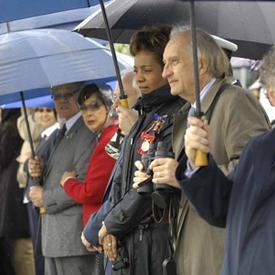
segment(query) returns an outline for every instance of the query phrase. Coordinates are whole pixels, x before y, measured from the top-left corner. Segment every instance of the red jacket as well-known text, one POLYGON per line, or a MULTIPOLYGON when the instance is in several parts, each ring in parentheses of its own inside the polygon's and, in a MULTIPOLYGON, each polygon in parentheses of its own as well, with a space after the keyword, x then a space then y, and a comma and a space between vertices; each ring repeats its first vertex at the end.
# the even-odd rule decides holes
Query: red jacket
POLYGON ((89 164, 85 180, 85 182, 83 183, 73 178, 70 178, 65 182, 64 187, 65 192, 74 200, 79 203, 83 205, 83 224, 84 228, 88 221, 91 214, 98 210, 101 206, 103 196, 110 176, 114 165, 117 160, 106 154, 105 147, 110 140, 118 129, 118 125, 111 125, 103 131, 100 137, 99 141, 90 158, 89 164))

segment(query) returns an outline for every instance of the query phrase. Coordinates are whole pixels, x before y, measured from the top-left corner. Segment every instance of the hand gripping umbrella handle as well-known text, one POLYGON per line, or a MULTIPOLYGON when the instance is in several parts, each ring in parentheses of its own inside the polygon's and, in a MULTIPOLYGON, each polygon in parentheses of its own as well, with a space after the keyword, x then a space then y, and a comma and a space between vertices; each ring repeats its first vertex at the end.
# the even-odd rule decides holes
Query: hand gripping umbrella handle
POLYGON ((195 164, 197 167, 201 167, 208 166, 208 161, 207 154, 201 151, 202 150, 197 150, 196 153, 195 160, 195 164))
MULTIPOLYGON (((195 13, 194 0, 190 0, 190 22, 191 28, 192 48, 193 61, 194 77, 195 94, 196 102, 196 116, 200 118, 202 116, 200 102, 199 80, 198 62, 197 45, 197 37, 196 26, 195 13)), ((197 150, 195 160, 195 165, 199 167, 206 166, 208 165, 208 160, 206 154, 199 150, 197 150)))
POLYGON ((120 96, 120 104, 124 107, 128 109, 129 109, 128 100, 127 99, 127 95, 123 95, 125 96, 120 96))
MULTIPOLYGON (((195 161, 195 165, 198 167, 203 167, 208 166, 208 158, 206 153, 202 152, 202 151, 197 149, 196 152, 195 161)), ((201 113, 198 115, 200 116, 203 114, 201 113)), ((201 119, 204 120, 203 116, 201 119)))

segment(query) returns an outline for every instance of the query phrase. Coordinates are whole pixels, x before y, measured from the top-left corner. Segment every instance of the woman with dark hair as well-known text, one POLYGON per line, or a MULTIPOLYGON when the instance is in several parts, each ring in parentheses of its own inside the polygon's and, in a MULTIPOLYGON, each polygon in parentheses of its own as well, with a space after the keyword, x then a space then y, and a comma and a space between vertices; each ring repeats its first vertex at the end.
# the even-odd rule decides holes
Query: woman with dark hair
POLYGON ((130 52, 135 58, 134 70, 136 74, 135 78, 142 95, 136 103, 135 108, 139 112, 139 116, 138 120, 131 130, 129 134, 125 137, 124 146, 122 150, 123 158, 121 166, 120 180, 117 184, 120 188, 120 197, 114 198, 114 205, 104 221, 104 223, 99 233, 99 240, 103 245, 105 253, 113 263, 113 270, 111 274, 162 275, 162 263, 168 255, 168 222, 161 224, 157 224, 154 220, 152 214, 152 198, 150 193, 140 195, 132 186, 135 169, 135 161, 139 160, 148 153, 149 145, 153 144, 155 149, 158 142, 162 141, 167 144, 166 149, 172 151, 171 144, 171 137, 173 118, 173 113, 177 111, 184 103, 179 97, 172 96, 167 81, 162 76, 163 65, 162 57, 165 46, 169 39, 170 26, 156 26, 154 27, 146 27, 139 31, 133 34, 130 43, 130 52), (123 246, 118 255, 116 250, 117 244, 117 240, 119 240, 118 245, 123 246))
POLYGON ((85 181, 84 184, 76 179, 75 171, 68 172, 64 172, 60 183, 64 188, 65 192, 77 202, 83 205, 83 226, 85 226, 91 214, 100 208, 104 192, 110 175, 116 160, 108 155, 105 150, 106 145, 117 131, 118 127, 115 122, 115 119, 108 114, 111 110, 112 100, 112 90, 100 90, 96 84, 89 84, 82 89, 78 98, 78 104, 82 114, 86 126, 98 136, 98 143, 92 154, 90 159, 85 181))

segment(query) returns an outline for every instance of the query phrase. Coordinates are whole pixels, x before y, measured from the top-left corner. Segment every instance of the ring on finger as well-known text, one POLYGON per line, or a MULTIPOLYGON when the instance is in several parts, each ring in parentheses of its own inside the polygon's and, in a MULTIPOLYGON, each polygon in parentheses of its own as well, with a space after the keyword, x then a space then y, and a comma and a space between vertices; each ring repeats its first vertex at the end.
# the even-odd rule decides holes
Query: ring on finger
POLYGON ((156 177, 160 177, 160 172, 156 172, 156 177))
POLYGON ((111 247, 112 244, 110 243, 108 243, 108 247, 111 247))

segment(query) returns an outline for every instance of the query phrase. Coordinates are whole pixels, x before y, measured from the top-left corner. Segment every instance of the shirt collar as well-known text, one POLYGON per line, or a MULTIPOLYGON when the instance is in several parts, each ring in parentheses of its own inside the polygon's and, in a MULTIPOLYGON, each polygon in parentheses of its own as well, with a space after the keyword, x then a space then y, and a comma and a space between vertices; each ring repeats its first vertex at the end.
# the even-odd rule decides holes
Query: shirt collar
MULTIPOLYGON (((207 93, 210 89, 212 85, 213 85, 216 80, 216 79, 214 76, 203 89, 200 93, 200 102, 204 101, 203 100, 203 99, 207 93)), ((196 109, 196 100, 191 106, 196 109)))
POLYGON ((55 123, 51 126, 45 129, 41 134, 41 138, 49 137, 55 130, 60 128, 59 123, 57 122, 55 123))
POLYGON ((66 133, 67 133, 78 119, 81 115, 81 112, 79 112, 65 122, 66 126, 66 133))

